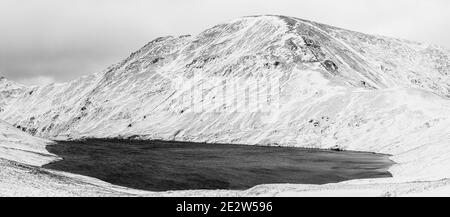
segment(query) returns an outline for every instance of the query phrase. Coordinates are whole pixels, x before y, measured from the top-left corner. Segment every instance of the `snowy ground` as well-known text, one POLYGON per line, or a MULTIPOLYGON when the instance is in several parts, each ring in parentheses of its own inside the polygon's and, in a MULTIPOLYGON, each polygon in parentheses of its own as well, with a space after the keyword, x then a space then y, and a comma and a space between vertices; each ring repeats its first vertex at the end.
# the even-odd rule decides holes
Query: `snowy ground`
MULTIPOLYGON (((195 196, 201 195, 216 196, 332 196, 336 195, 391 196, 450 195, 450 113, 450 52, 444 48, 403 40, 368 35, 299 19, 273 16, 243 18, 208 29, 197 36, 167 37, 156 39, 123 61, 102 72, 63 84, 53 84, 42 87, 24 87, 1 78, 0 83, 0 118, 14 125, 0 124, 0 158, 10 161, 2 161, 0 186, 2 195, 81 195, 91 193, 96 195, 195 196), (44 150, 49 141, 34 138, 21 131, 44 138, 76 139, 85 137, 162 139, 199 142, 293 146, 312 148, 333 148, 389 154, 396 163, 390 170, 394 179, 362 180, 320 186, 302 185, 274 185, 258 186, 247 191, 192 191, 157 193, 126 190, 93 179, 39 169, 38 175, 32 173, 37 169, 23 165, 39 166, 59 158, 44 150), (235 105, 233 99, 225 99, 219 103, 213 103, 223 95, 206 84, 218 78, 224 82, 215 86, 221 89, 228 83, 239 81, 251 85, 260 81, 267 81, 261 88, 248 88, 251 93, 264 94, 266 86, 279 87, 277 106, 268 108, 265 112, 253 111, 254 105, 239 112, 225 111, 235 105), (185 102, 193 87, 202 87, 204 99, 192 97, 192 105, 185 102), (194 110, 199 103, 204 107, 200 112, 194 110), (195 75, 200 75, 199 81, 191 78, 195 75), (97 189, 89 192, 76 189, 97 189), (63 183, 60 176, 67 177, 63 183), (20 191, 21 187, 30 191, 20 191)), ((247 87, 237 87, 234 94, 241 99, 246 96, 247 87)))
POLYGON ((0 196, 67 196, 71 197, 82 196, 119 196, 123 197, 136 196, 185 196, 189 197, 208 196, 217 196, 272 197, 278 197, 295 196, 293 197, 346 196, 382 197, 389 196, 448 196, 450 193, 450 179, 423 182, 391 179, 371 180, 361 180, 335 184, 321 185, 291 185, 287 184, 277 185, 265 185, 257 186, 246 191, 228 191, 224 190, 212 191, 204 191, 200 190, 190 191, 183 191, 163 192, 157 193, 134 190, 112 185, 92 178, 42 169, 37 167, 0 159, 0 196))
POLYGON ((27 165, 40 166, 59 159, 58 157, 48 152, 45 147, 53 142, 50 141, 34 137, 11 126, 7 123, 0 121, 0 159, 3 159, 17 162, 22 163, 27 165))
POLYGON ((3 133, 0 139, 0 196, 125 196, 185 196, 189 197, 202 196, 244 196, 248 197, 271 196, 279 197, 292 196, 446 196, 450 195, 450 179, 444 179, 432 181, 420 181, 416 178, 395 178, 350 181, 336 184, 318 185, 292 185, 288 184, 274 185, 261 185, 245 191, 229 191, 225 190, 211 191, 196 190, 192 191, 150 192, 135 190, 112 185, 93 178, 72 174, 44 169, 38 166, 59 159, 45 151, 45 146, 51 143, 45 140, 34 138, 2 122, 0 126, 3 133))

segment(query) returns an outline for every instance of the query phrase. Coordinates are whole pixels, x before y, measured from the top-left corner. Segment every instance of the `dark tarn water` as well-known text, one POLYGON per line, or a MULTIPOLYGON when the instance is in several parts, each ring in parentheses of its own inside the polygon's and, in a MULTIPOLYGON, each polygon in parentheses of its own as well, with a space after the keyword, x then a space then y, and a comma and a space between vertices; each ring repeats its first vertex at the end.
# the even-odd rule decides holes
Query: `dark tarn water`
POLYGON ((46 165, 45 168, 89 176, 117 185, 138 189, 154 191, 203 189, 226 189, 243 190, 262 184, 279 184, 283 183, 300 184, 317 184, 334 183, 354 179, 392 177, 387 170, 393 163, 386 155, 356 152, 343 152, 294 148, 266 147, 254 146, 152 141, 104 140, 92 139, 83 141, 62 141, 46 148, 52 153, 64 158, 64 160, 46 165))

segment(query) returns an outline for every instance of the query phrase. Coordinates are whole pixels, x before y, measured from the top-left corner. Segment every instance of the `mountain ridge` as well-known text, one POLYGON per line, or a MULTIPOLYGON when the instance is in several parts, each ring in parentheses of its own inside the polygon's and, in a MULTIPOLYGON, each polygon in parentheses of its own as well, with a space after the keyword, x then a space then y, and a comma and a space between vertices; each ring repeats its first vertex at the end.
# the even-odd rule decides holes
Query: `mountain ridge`
POLYGON ((442 155, 437 163, 435 149, 447 154, 450 110, 449 51, 433 46, 397 39, 373 36, 291 17, 262 16, 238 19, 212 27, 196 36, 164 37, 155 39, 122 61, 99 73, 86 76, 64 84, 54 84, 30 89, 16 97, 1 101, 2 109, 0 118, 33 135, 51 139, 120 138, 155 139, 188 141, 290 146, 314 148, 336 148, 348 150, 379 152, 394 155, 394 160, 399 164, 391 169, 394 175, 439 176, 450 173, 450 168, 440 168, 441 164, 450 161, 450 155, 442 155), (417 171, 418 165, 429 168, 439 168, 442 173, 433 174, 417 171), (252 94, 265 97, 253 104, 250 99, 252 94), (431 155, 417 154, 418 149, 431 155), (193 89, 202 92, 198 97, 193 89))
MULTIPOLYGON (((269 14, 265 15, 255 15, 245 16, 237 19, 233 19, 228 22, 224 22, 211 28, 215 28, 216 26, 229 24, 230 23, 237 22, 242 19, 251 18, 261 19, 266 18, 278 18, 284 20, 295 20, 307 23, 309 23, 328 28, 350 32, 357 34, 385 39, 390 40, 397 41, 414 45, 419 45, 425 47, 429 47, 438 49, 442 50, 448 54, 450 50, 442 46, 420 42, 400 38, 396 38, 382 35, 371 35, 357 31, 349 30, 345 29, 335 26, 322 23, 299 18, 290 17, 282 15, 274 15, 269 14)), ((104 71, 106 71, 120 64, 122 64, 131 57, 152 43, 157 42, 163 41, 171 38, 173 39, 177 38, 194 37, 190 35, 181 35, 179 36, 169 35, 166 36, 158 37, 151 41, 141 48, 134 52, 128 57, 124 60, 110 66, 104 71)), ((91 75, 85 75, 81 77, 74 80, 83 79, 81 78, 91 75)), ((53 84, 60 85, 68 82, 62 83, 55 83, 53 84)), ((1 76, 2 79, 6 79, 5 77, 1 76)), ((20 85, 18 82, 13 82, 15 83, 20 85)), ((53 85, 52 83, 48 85, 53 85)), ((209 29, 204 31, 211 30, 209 29)))

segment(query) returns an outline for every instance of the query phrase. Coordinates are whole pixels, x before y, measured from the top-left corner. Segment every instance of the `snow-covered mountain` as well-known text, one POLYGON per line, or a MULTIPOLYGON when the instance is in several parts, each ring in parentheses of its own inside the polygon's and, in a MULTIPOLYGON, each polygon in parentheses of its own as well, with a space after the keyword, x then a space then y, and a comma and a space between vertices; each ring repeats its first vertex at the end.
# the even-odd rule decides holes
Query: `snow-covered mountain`
POLYGON ((0 118, 31 134, 45 138, 74 139, 86 137, 115 137, 288 146, 296 146, 316 148, 336 148, 392 154, 398 164, 390 170, 395 176, 440 177, 450 175, 450 148, 450 57, 450 51, 440 47, 403 40, 364 34, 296 18, 277 16, 257 16, 243 18, 215 26, 196 36, 166 37, 155 39, 121 62, 112 66, 103 72, 84 77, 68 83, 28 88, 20 87, 12 94, 2 86, 2 92, 0 118), (258 99, 255 105, 249 96, 254 96, 258 99))
POLYGON ((15 100, 23 94, 26 88, 23 86, 15 82, 11 81, 10 81, 4 77, 0 77, 0 112, 3 112, 3 108, 11 103, 11 101, 15 100))

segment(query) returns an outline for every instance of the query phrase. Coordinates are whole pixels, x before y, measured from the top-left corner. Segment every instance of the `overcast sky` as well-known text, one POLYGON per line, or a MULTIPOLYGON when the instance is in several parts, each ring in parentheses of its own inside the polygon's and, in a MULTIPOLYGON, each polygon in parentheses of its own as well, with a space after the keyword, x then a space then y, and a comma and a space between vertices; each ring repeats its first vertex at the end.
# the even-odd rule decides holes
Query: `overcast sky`
POLYGON ((0 74, 10 79, 28 84, 38 84, 68 81, 83 75, 100 71, 124 58, 156 37, 170 35, 196 34, 221 22, 248 15, 271 14, 284 15, 307 19, 362 32, 397 37, 441 45, 450 49, 450 0, 220 0, 58 0, 0 0, 0 74))

